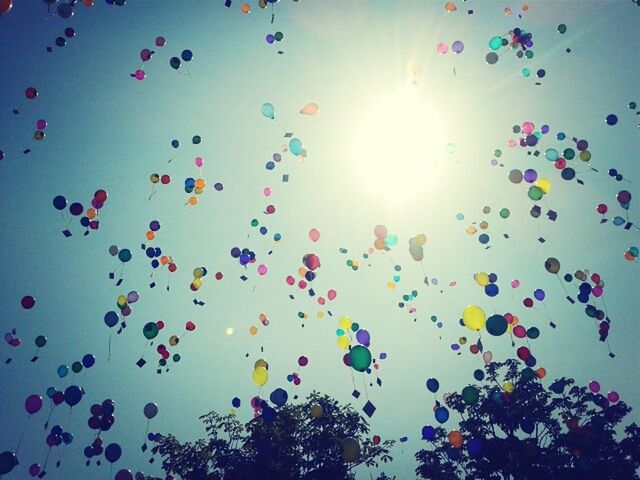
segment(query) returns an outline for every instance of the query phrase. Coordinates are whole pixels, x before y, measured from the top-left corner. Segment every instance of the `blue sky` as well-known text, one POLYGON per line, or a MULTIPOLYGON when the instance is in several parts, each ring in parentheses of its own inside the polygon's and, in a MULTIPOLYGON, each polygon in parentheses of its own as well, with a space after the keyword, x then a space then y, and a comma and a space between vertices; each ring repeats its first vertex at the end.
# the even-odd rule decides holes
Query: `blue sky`
MULTIPOLYGON (((241 398, 240 419, 251 419, 250 397, 284 387, 293 396, 319 390, 361 409, 365 400, 352 398, 353 382, 335 340, 339 317, 348 315, 371 333, 374 358, 386 353, 377 373, 384 386, 367 386, 376 376, 356 375, 355 382, 378 409, 370 421, 373 432, 390 439, 410 438, 395 450, 395 462, 384 470, 404 478, 412 473, 422 425, 435 423, 425 379, 437 376, 443 394, 470 383, 481 359, 468 352, 475 335, 457 322, 465 305, 478 304, 489 314, 509 312, 542 331, 530 348, 551 378, 574 376, 581 385, 593 378, 636 408, 640 387, 628 375, 638 368, 636 318, 640 302, 632 285, 640 280, 638 262, 624 260, 624 251, 640 244, 637 231, 600 223, 597 204, 609 206, 605 219, 621 215, 640 222, 636 198, 625 212, 615 198, 623 188, 635 195, 638 182, 638 115, 627 103, 638 101, 638 65, 632 49, 640 22, 633 2, 531 2, 525 12, 523 2, 457 1, 457 12, 445 13, 444 2, 279 2, 265 11, 252 1, 250 15, 242 14, 237 0, 227 9, 222 1, 130 1, 122 8, 99 1, 91 8, 78 4, 70 20, 47 14, 47 6, 39 0, 16 1, 12 11, 0 18, 1 77, 0 160, 0 258, 4 278, 0 297, 2 334, 15 328, 22 346, 1 345, 1 355, 14 360, 3 366, 1 451, 14 450, 24 428, 19 467, 5 478, 23 478, 30 463, 42 463, 46 454, 44 425, 49 403, 28 422, 23 400, 29 395, 80 384, 87 394, 73 412, 55 410, 51 420, 76 435, 57 470, 50 459, 50 478, 72 478, 76 473, 108 478, 106 465, 85 467, 82 451, 93 436, 86 424, 91 404, 111 397, 116 403, 114 428, 103 434, 106 443, 120 442, 124 454, 114 467, 160 473, 140 450, 147 424, 141 410, 148 401, 160 406, 150 430, 173 433, 186 440, 205 434, 197 416, 211 410, 228 411, 233 397, 241 398), (612 360, 581 305, 570 305, 559 282, 543 269, 547 256, 560 259, 562 274, 584 269, 600 274, 605 283, 603 306, 612 322, 609 340, 616 357, 612 360), (64 223, 50 202, 58 194, 87 207, 95 191, 102 188, 110 195, 100 214, 100 228, 86 237, 76 217, 70 224, 71 238, 61 235, 64 223), (198 325, 175 349, 183 358, 167 372, 157 375, 155 346, 146 348, 141 326, 157 319, 166 322, 159 341, 182 334, 187 320, 198 325), (564 181, 543 152, 572 146, 571 138, 588 139, 593 170, 573 159, 580 183, 564 181), (149 289, 150 262, 140 247, 151 220, 162 223, 152 244, 173 257, 178 267, 166 292, 167 271, 156 274, 158 287, 149 289), (517 27, 533 33, 532 60, 504 47, 495 66, 485 63, 489 40, 517 27), (532 219, 526 185, 510 183, 507 175, 513 169, 533 168, 553 186, 540 204, 543 216, 532 219), (335 288, 338 297, 324 306, 283 279, 296 274, 308 252, 322 260, 312 287, 320 296, 335 288), (115 308, 116 297, 134 289, 140 296, 121 336, 112 332, 111 359, 107 361, 109 333, 102 316, 115 308), (528 121, 550 127, 535 148, 507 147, 514 126, 528 121), (107 250, 112 244, 133 251, 120 287, 107 278, 115 263, 107 250), (374 243, 373 228, 380 223, 400 239, 390 252, 362 256, 374 243), (185 206, 184 178, 202 176, 208 183, 196 206, 185 206), (89 353, 96 356, 95 367, 60 379, 55 370, 89 353), (475 272, 496 272, 501 294, 490 299, 472 279, 475 272), (259 357, 269 361, 270 381, 260 391, 251 380, 254 363, 259 357), (422 265, 409 257, 408 240, 421 232, 427 236, 422 265), (233 246, 254 250, 258 261, 246 269, 228 254, 233 246), (143 81, 132 79, 142 48, 155 48, 143 81), (209 271, 197 296, 205 305, 193 305, 192 270, 202 265, 209 271), (303 160, 285 150, 288 131, 301 140, 308 154, 303 160), (488 222, 489 250, 464 229, 488 222), (543 304, 527 310, 521 303, 539 287, 547 293, 543 304), (172 176, 149 201, 152 172, 172 176), (168 63, 187 48, 195 57, 176 72, 168 63), (415 315, 397 305, 413 289, 418 291, 415 315), (436 46, 462 40, 464 52, 438 55, 436 46), (34 142, 35 121, 46 118, 45 140, 34 142), (35 336, 46 335, 48 342, 32 364, 35 336), (68 26, 77 32, 62 49, 54 44, 68 26), (311 101, 320 106, 317 116, 304 116, 297 112, 311 101), (275 121, 263 117, 259 111, 265 101, 275 106, 275 121), (27 294, 37 298, 34 309, 21 309, 20 299, 27 294), (28 101, 23 94, 29 85, 38 89, 38 99, 28 101), (264 167, 276 152, 283 156, 272 171, 264 167), (296 387, 285 378, 298 369, 302 383, 296 387), (450 348, 464 335, 470 341, 457 353, 450 348), (281 31, 283 41, 269 45, 264 38, 281 31), (269 230, 265 236, 249 224, 254 218, 269 230), (407 61, 423 70, 416 78, 409 73, 407 61), (619 182, 606 173, 613 167, 625 177, 619 182), (319 229, 320 241, 310 242, 308 230, 319 229), (144 351, 148 364, 141 369, 134 364, 144 351), (193 162, 197 155, 206 161, 200 174, 193 162), (350 258, 361 262, 357 272, 345 265, 350 258), (308 356, 309 366, 297 368, 298 356, 308 356), (608 114, 618 115, 616 126, 604 123, 608 114), (165 47, 153 47, 158 35, 167 38, 165 47), (255 271, 260 263, 269 266, 264 278, 255 271), (559 214, 555 222, 545 217, 549 208, 559 214), (262 312, 270 319, 267 327, 257 320, 262 312), (506 220, 497 215, 505 207, 511 212, 506 220), (277 208, 273 215, 263 213, 270 203, 277 208), (393 290, 386 284, 400 274, 393 290), (425 275, 439 283, 425 286, 425 275)), ((516 354, 509 338, 483 335, 484 346, 500 361, 516 354)), ((565 286, 575 297, 577 283, 565 286)))

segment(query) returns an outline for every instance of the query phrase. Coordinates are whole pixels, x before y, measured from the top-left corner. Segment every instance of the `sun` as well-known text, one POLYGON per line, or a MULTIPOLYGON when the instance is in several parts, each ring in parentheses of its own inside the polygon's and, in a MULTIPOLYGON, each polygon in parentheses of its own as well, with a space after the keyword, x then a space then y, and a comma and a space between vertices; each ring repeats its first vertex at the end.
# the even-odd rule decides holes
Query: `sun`
POLYGON ((372 101, 369 111, 365 111, 356 128, 354 139, 352 157, 358 181, 364 190, 392 201, 401 204, 420 198, 424 198, 430 187, 438 178, 439 160, 445 156, 446 140, 444 136, 443 117, 438 111, 435 102, 415 88, 406 88, 372 101))

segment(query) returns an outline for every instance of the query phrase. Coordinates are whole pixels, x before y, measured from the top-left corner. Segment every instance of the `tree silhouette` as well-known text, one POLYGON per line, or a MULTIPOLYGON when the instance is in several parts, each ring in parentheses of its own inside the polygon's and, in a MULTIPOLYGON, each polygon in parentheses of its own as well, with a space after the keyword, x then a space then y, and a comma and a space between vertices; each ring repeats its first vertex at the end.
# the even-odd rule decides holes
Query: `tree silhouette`
POLYGON ((446 399, 447 407, 460 414, 459 428, 448 432, 442 427, 424 427, 423 434, 429 443, 429 449, 420 450, 416 455, 419 465, 415 472, 425 479, 582 479, 639 479, 637 471, 640 464, 640 428, 633 422, 621 432, 615 428, 631 410, 623 401, 614 403, 604 396, 576 385, 573 379, 561 378, 545 388, 537 374, 530 368, 519 369, 520 363, 512 359, 502 363, 488 363, 482 386, 470 386, 446 399))
MULTIPOLYGON (((167 475, 187 480, 307 480, 355 479, 354 470, 359 465, 375 467, 381 462, 385 463, 393 460, 388 451, 394 442, 367 438, 370 429, 365 419, 349 405, 343 406, 330 397, 314 392, 302 403, 285 405, 277 410, 264 401, 260 404, 261 414, 244 425, 233 414, 221 415, 213 411, 200 417, 205 425, 208 438, 182 444, 172 435, 158 436, 152 451, 162 457, 162 467, 167 475)), ((383 474, 378 479, 391 479, 383 474)))

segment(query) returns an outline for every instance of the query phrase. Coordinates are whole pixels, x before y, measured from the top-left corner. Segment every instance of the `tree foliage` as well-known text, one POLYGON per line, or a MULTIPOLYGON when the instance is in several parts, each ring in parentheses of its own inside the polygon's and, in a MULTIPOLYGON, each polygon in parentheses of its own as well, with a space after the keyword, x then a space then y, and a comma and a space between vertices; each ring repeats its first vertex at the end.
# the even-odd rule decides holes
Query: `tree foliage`
POLYGON ((561 378, 546 388, 531 368, 520 369, 517 360, 508 360, 503 363, 491 363, 487 365, 483 385, 474 387, 480 395, 476 398, 454 393, 446 401, 447 406, 461 416, 458 429, 464 442, 460 448, 455 448, 450 440, 450 433, 441 427, 436 428, 436 436, 427 449, 420 450, 416 455, 419 465, 415 473, 426 479, 611 479, 639 479, 637 472, 640 462, 640 428, 634 423, 621 430, 620 423, 631 410, 623 401, 612 404, 605 396, 576 385, 573 379, 561 378))
POLYGON ((388 452, 394 441, 373 442, 368 436, 369 428, 365 419, 349 405, 344 406, 328 396, 313 392, 303 403, 286 405, 277 410, 274 417, 265 415, 266 410, 275 411, 263 401, 263 414, 243 425, 234 414, 221 415, 213 411, 200 417, 204 424, 208 438, 182 443, 172 435, 159 436, 152 451, 162 457, 162 467, 166 474, 186 480, 300 480, 355 479, 354 469, 360 465, 374 467, 392 460, 388 452), (343 458, 343 441, 346 437, 355 439, 360 447, 360 453, 354 461, 348 461, 343 458), (322 414, 313 416, 311 412, 312 406, 321 406, 322 414))

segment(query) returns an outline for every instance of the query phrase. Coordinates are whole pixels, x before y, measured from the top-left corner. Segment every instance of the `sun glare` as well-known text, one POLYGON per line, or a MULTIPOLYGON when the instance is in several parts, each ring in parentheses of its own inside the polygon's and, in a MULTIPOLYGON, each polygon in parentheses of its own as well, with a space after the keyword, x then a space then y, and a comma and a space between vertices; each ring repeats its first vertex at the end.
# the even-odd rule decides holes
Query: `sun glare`
POLYGON ((445 155, 446 140, 443 134, 442 119, 432 102, 419 92, 408 88, 373 101, 369 110, 365 112, 356 131, 353 156, 358 182, 364 190, 383 196, 397 203, 404 203, 424 196, 430 185, 437 181, 439 160, 445 155))

